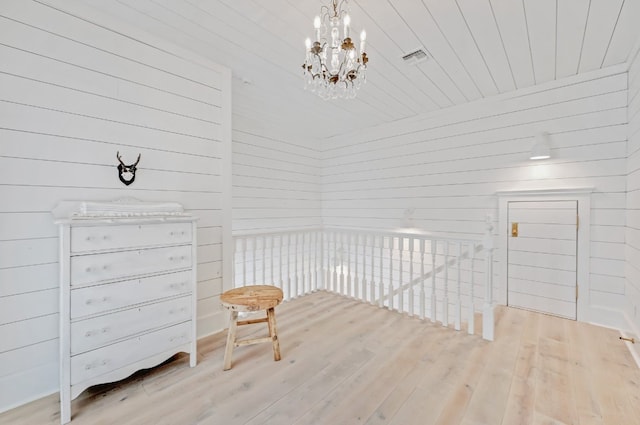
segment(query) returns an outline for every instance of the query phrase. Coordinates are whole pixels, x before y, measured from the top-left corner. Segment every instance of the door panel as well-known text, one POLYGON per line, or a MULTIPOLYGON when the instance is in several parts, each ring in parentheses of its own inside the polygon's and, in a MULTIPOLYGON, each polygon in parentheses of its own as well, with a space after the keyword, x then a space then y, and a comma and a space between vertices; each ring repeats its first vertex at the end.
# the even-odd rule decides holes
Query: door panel
POLYGON ((518 230, 517 237, 508 236, 508 253, 507 304, 513 306, 569 318, 576 320, 577 232, 577 201, 546 201, 542 202, 512 201, 508 203, 509 231, 513 223, 517 223, 518 230))

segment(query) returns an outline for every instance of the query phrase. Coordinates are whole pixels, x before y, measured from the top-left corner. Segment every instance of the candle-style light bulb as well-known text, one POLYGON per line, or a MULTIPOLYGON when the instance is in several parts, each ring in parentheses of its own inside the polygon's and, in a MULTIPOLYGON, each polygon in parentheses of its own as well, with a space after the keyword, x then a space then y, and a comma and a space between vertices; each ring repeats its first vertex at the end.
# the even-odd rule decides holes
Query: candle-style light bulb
POLYGON ((348 14, 346 15, 345 15, 343 20, 344 26, 344 38, 348 38, 349 36, 350 17, 348 14))
POLYGON ((367 31, 363 30, 360 35, 360 41, 361 39, 360 47, 360 51, 361 53, 365 51, 365 44, 366 36, 366 32, 367 31))
POLYGON ((305 47, 306 45, 307 50, 309 50, 311 46, 311 42, 310 38, 306 38, 305 43, 305 47))
POLYGON ((316 41, 319 41, 320 39, 320 32, 321 20, 319 16, 316 16, 314 19, 314 27, 316 31, 316 41))

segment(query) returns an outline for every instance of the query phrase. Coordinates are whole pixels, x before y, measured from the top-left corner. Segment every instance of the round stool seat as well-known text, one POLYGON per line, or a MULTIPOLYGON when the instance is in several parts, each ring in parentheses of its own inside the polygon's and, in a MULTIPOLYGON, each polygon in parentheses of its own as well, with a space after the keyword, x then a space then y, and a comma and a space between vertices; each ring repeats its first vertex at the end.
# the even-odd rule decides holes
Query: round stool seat
POLYGON ((274 286, 266 285, 253 285, 233 289, 226 291, 220 296, 220 300, 223 306, 229 310, 245 312, 250 312, 264 310, 277 306, 283 300, 283 294, 282 290, 274 286))

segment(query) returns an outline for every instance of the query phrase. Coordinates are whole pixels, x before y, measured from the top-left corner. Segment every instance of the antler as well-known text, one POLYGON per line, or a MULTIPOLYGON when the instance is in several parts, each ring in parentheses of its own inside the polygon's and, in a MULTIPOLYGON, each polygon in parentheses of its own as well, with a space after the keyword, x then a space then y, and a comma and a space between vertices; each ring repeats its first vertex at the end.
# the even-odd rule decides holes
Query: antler
POLYGON ((117 158, 122 166, 126 166, 125 165, 123 162, 119 153, 119 150, 117 153, 117 158))
POLYGON ((137 166, 138 162, 139 163, 141 156, 141 154, 139 154, 137 159, 135 163, 131 165, 133 166, 137 166))

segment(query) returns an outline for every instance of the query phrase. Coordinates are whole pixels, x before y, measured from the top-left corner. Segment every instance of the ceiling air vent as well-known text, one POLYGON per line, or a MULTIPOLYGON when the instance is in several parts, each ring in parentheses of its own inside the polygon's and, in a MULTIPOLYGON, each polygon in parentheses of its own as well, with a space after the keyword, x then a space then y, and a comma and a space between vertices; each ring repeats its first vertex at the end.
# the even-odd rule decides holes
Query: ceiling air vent
POLYGON ((418 49, 414 51, 403 56, 402 57, 402 58, 407 64, 414 65, 419 63, 428 59, 428 57, 426 53, 423 49, 418 49))

